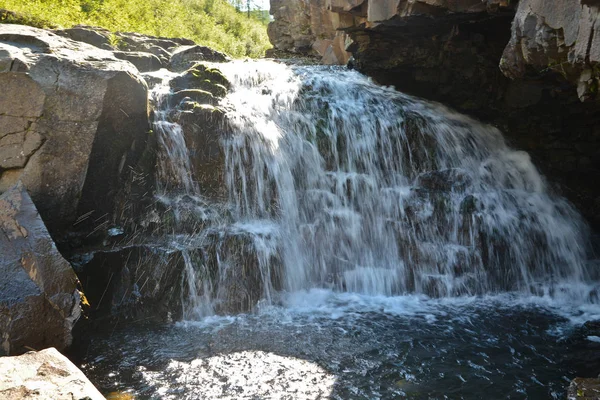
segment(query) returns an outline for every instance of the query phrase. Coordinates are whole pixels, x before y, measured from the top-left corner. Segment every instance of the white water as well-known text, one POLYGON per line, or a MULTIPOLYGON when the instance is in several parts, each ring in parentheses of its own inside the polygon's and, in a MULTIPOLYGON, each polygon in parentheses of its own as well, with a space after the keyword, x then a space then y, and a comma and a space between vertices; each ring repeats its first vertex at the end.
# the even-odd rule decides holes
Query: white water
MULTIPOLYGON (((545 182, 526 153, 508 148, 500 131, 440 106, 399 93, 391 88, 377 86, 359 73, 339 68, 315 67, 291 67, 267 61, 226 63, 218 66, 232 83, 232 90, 222 104, 228 111, 223 144, 231 224, 218 223, 188 239, 192 247, 215 248, 216 256, 197 261, 187 255, 187 319, 234 311, 230 299, 244 297, 241 309, 283 301, 278 294, 319 289, 386 297, 410 294, 444 297, 484 295, 515 292, 527 297, 568 299, 579 305, 589 303, 594 286, 586 270, 587 225, 567 201, 550 193, 545 182)), ((202 188, 194 184, 180 127, 166 120, 168 109, 156 116, 166 162, 161 168, 162 188, 201 196, 202 188)))
POLYGON ((168 326, 124 324, 112 327, 110 334, 91 338, 82 367, 105 392, 130 392, 140 399, 255 398, 352 399, 437 398, 563 398, 571 378, 597 374, 599 337, 576 326, 600 317, 596 278, 586 259, 587 229, 579 214, 563 199, 552 194, 526 154, 507 147, 500 132, 442 107, 375 85, 358 73, 336 68, 312 67, 292 68, 271 62, 237 62, 219 65, 234 85, 222 106, 228 110, 223 142, 228 200, 225 204, 203 199, 202 182, 196 182, 190 156, 185 144, 186 134, 177 123, 179 108, 169 103, 168 76, 153 92, 157 111, 155 125, 160 145, 157 201, 169 228, 160 233, 182 257, 185 273, 182 282, 184 321, 168 326))

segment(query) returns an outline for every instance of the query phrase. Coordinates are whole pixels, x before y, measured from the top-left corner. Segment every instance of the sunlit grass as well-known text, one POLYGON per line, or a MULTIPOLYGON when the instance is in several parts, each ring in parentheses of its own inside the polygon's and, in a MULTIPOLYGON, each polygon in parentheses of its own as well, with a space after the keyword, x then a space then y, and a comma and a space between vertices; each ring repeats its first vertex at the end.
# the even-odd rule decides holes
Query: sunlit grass
POLYGON ((238 11, 224 0, 0 0, 0 7, 24 15, 30 24, 40 27, 62 27, 66 28, 81 24, 104 27, 112 31, 136 32, 158 36, 190 38, 200 44, 225 52, 234 57, 261 57, 270 46, 267 35, 265 23, 255 18, 248 18, 246 14, 238 11))

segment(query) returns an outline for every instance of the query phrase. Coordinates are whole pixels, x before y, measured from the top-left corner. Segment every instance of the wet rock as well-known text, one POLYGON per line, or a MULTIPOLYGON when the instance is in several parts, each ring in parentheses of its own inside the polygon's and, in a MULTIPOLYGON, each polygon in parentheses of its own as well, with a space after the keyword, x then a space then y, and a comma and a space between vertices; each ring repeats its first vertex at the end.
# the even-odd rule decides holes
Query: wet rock
POLYGON ((575 378, 571 383, 568 390, 568 400, 594 400, 600 398, 600 379, 596 378, 575 378))
POLYGON ((174 249, 163 247, 158 243, 116 246, 112 249, 82 250, 69 256, 76 270, 90 305, 90 316, 95 319, 117 317, 126 319, 137 318, 148 318, 163 320, 180 317, 182 293, 182 274, 184 262, 181 252, 174 249))
POLYGON ((444 170, 433 171, 424 173, 418 176, 416 183, 416 185, 423 189, 430 191, 463 192, 471 183, 471 177, 466 171, 458 169, 446 169, 444 170))
POLYGON ((61 37, 47 31, 19 25, 0 25, 0 82, 4 95, 0 101, 0 193, 19 180, 23 181, 51 232, 58 235, 73 224, 81 214, 90 216, 77 227, 83 230, 93 230, 104 222, 101 217, 109 218, 113 211, 116 197, 122 183, 128 176, 130 166, 135 164, 145 146, 148 128, 147 87, 134 65, 118 59, 109 51, 61 37))
POLYGON ((2 373, 0 377, 0 398, 16 400, 21 399, 43 400, 60 399, 78 399, 103 400, 104 397, 75 365, 53 347, 37 352, 32 352, 16 357, 0 357, 0 369, 2 373))
POLYGON ((0 282, 0 354, 20 354, 32 348, 37 349, 52 346, 62 350, 69 346, 72 340, 71 331, 80 314, 80 295, 77 289, 78 280, 70 265, 58 252, 32 201, 22 185, 19 184, 0 196, 0 266, 0 274, 3 278, 0 282))
POLYGON ((195 64, 199 61, 216 62, 225 62, 231 59, 225 54, 207 47, 198 45, 192 46, 183 46, 177 49, 172 56, 169 65, 172 70, 184 70, 195 64))
POLYGON ((223 135, 224 114, 222 110, 209 105, 194 104, 192 109, 180 113, 178 121, 182 127, 186 143, 188 147, 192 164, 194 179, 200 185, 200 189, 203 195, 216 200, 226 198, 227 192, 225 181, 225 156, 221 142, 223 135))
POLYGON ((164 67, 160 59, 156 55, 146 52, 138 52, 140 51, 130 52, 116 51, 112 53, 119 59, 128 61, 132 63, 140 72, 144 72, 155 71, 164 67))
POLYGON ((280 290, 282 286, 280 269, 282 266, 275 243, 277 239, 268 234, 264 235, 235 229, 225 231, 210 233, 206 241, 208 245, 204 250, 206 257, 204 261, 212 278, 210 282, 211 297, 214 301, 214 311, 219 314, 234 314, 253 310, 260 299, 268 299, 273 294, 273 290, 280 290))
POLYGON ((176 92, 172 95, 170 99, 171 103, 176 105, 181 103, 184 100, 194 102, 200 104, 205 104, 214 105, 219 101, 209 92, 204 90, 198 89, 187 89, 176 92))

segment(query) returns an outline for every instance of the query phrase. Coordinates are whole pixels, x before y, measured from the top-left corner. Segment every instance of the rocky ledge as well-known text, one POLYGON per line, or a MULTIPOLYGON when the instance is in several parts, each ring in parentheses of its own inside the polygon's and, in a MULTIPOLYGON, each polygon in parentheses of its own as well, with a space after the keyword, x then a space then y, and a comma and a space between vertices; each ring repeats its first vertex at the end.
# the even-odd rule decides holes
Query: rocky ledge
POLYGON ((156 183, 165 172, 157 134, 151 128, 152 106, 149 102, 148 84, 154 85, 159 77, 146 73, 164 68, 179 72, 181 77, 173 81, 173 120, 181 123, 188 146, 193 150, 194 177, 216 196, 221 196, 222 185, 218 165, 222 158, 217 138, 223 112, 215 105, 227 92, 228 83, 221 74, 198 61, 220 62, 229 60, 226 55, 185 39, 152 37, 129 33, 111 33, 103 29, 80 26, 64 30, 51 31, 13 24, 0 24, 0 84, 4 91, 0 99, 0 274, 0 355, 17 354, 50 346, 63 350, 71 344, 73 328, 81 313, 80 290, 89 294, 89 314, 128 317, 139 315, 168 317, 170 309, 181 310, 179 291, 183 266, 182 253, 163 248, 153 240, 166 223, 156 216, 161 212, 173 216, 156 199, 156 183), (164 263, 174 266, 164 274, 164 263), (72 267, 76 267, 80 282, 72 267))

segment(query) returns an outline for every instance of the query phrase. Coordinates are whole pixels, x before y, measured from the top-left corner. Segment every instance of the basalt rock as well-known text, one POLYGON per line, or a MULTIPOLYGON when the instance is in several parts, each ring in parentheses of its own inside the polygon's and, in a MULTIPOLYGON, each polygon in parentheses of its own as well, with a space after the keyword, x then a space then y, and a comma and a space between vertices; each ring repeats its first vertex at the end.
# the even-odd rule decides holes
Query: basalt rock
POLYGON ((190 47, 196 44, 192 40, 181 38, 169 38, 144 35, 136 33, 120 32, 114 33, 104 28, 79 25, 72 28, 60 30, 55 30, 54 33, 71 39, 75 41, 87 43, 105 50, 114 50, 134 53, 138 52, 143 53, 150 53, 158 58, 162 66, 166 66, 170 61, 172 53, 178 48, 182 46, 190 47))
POLYGON ((123 319, 142 318, 150 318, 163 321, 172 318, 180 318, 182 292, 182 275, 184 267, 184 260, 181 252, 174 249, 162 247, 158 244, 115 245, 112 249, 103 248, 87 250, 83 249, 69 256, 81 280, 81 284, 90 305, 90 315, 93 319, 118 317, 123 319))
POLYGON ((344 33, 335 31, 348 25, 345 18, 332 11, 332 3, 328 0, 271 0, 271 11, 275 20, 268 25, 268 35, 276 51, 302 55, 320 56, 325 64, 346 64, 350 56, 345 50, 345 44, 347 37, 344 33))
POLYGON ((141 72, 146 72, 159 70, 163 67, 163 63, 161 61, 156 55, 146 52, 141 52, 137 51, 135 52, 113 51, 114 56, 119 59, 128 61, 135 65, 137 69, 141 72))
POLYGON ((183 46, 178 48, 172 55, 169 65, 172 70, 185 70, 200 61, 215 62, 225 62, 231 60, 227 55, 223 53, 204 46, 195 45, 193 46, 183 46))
POLYGON ((0 25, 0 84, 4 90, 0 101, 0 194, 20 179, 27 187, 51 233, 59 236, 77 222, 80 229, 88 232, 107 222, 111 217, 121 185, 129 176, 130 167, 138 161, 147 141, 148 121, 147 86, 132 63, 116 59, 112 53, 81 42, 75 42, 44 30, 18 25, 0 25), (77 218, 81 216, 86 216, 85 221, 77 218))
POLYGON ((57 250, 26 190, 20 184, 0 196, 0 275, 0 354, 8 355, 19 354, 31 349, 39 349, 52 346, 62 350, 70 345, 72 338, 71 331, 80 314, 80 295, 77 289, 78 280, 70 265, 57 250))

